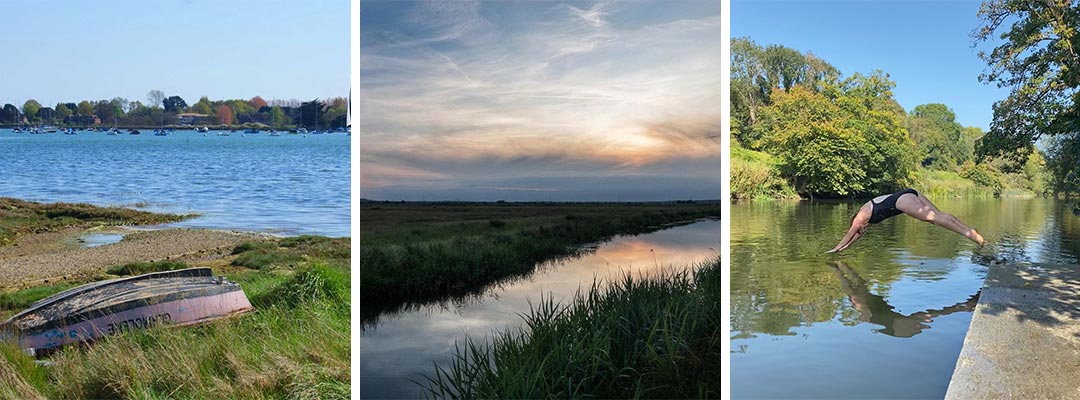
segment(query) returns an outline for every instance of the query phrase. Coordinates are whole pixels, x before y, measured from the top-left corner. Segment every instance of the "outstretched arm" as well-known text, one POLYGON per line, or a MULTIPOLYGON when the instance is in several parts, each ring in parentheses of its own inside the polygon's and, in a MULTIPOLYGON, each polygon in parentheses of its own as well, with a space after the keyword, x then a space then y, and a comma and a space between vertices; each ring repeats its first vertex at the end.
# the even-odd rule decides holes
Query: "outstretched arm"
POLYGON ((852 221, 852 224, 848 231, 838 244, 832 249, 826 253, 833 253, 843 251, 860 238, 868 227, 869 226, 868 217, 861 208, 859 213, 856 214, 852 221))

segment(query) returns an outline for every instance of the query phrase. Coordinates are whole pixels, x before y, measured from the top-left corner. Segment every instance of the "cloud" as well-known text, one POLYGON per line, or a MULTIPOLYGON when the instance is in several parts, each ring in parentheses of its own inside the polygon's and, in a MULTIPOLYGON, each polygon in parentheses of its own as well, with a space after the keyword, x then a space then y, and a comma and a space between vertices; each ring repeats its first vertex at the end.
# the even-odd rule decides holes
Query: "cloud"
POLYGON ((373 13, 362 13, 359 109, 362 187, 385 187, 389 182, 441 190, 493 176, 504 180, 490 188, 530 187, 516 182, 530 177, 589 176, 650 176, 676 161, 688 168, 687 176, 718 175, 719 158, 720 89, 719 15, 642 22, 636 15, 652 15, 646 7, 678 7, 681 3, 642 4, 602 2, 586 7, 547 3, 409 2, 398 20, 371 20, 373 13))

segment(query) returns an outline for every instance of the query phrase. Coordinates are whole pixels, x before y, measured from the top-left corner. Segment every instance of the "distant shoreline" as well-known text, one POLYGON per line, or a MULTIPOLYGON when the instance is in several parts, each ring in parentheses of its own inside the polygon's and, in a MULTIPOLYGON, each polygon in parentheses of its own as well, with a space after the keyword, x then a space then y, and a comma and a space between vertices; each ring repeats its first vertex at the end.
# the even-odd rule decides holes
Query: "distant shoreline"
MULTIPOLYGON (((148 126, 139 125, 137 126, 116 126, 115 128, 120 130, 133 129, 143 129, 150 130, 157 129, 186 130, 193 130, 204 127, 211 131, 227 131, 234 130, 239 131, 252 128, 262 130, 272 129, 268 126, 234 125, 180 125, 148 126)), ((48 125, 33 125, 34 126, 50 126, 59 129, 73 128, 81 131, 88 130, 92 130, 96 131, 103 128, 110 131, 113 127, 100 125, 96 126, 70 126, 48 125)), ((350 127, 317 128, 313 127, 309 129, 323 130, 324 129, 330 129, 336 132, 349 133, 350 127)), ((31 125, 26 125, 0 124, 0 129, 29 128, 31 125)), ((285 131, 298 128, 287 128, 275 129, 281 131, 285 131)))

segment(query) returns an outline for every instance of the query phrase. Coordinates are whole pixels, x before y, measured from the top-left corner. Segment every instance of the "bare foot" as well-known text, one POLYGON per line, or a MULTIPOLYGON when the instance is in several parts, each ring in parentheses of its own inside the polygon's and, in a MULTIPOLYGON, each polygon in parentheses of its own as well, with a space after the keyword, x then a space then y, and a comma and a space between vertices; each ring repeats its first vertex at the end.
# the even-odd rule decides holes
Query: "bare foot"
POLYGON ((985 239, 978 232, 973 229, 972 232, 974 237, 973 239, 978 245, 978 249, 982 249, 985 245, 985 239))

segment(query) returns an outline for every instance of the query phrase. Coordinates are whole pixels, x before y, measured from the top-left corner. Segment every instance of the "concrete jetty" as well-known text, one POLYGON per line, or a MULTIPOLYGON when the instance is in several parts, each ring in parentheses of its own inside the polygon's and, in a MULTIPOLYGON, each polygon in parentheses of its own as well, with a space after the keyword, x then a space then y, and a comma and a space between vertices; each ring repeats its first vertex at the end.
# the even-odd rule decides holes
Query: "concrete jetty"
POLYGON ((971 399, 1080 399, 1080 265, 1027 263, 1005 263, 990 266, 988 273, 945 398, 950 400, 971 399))

